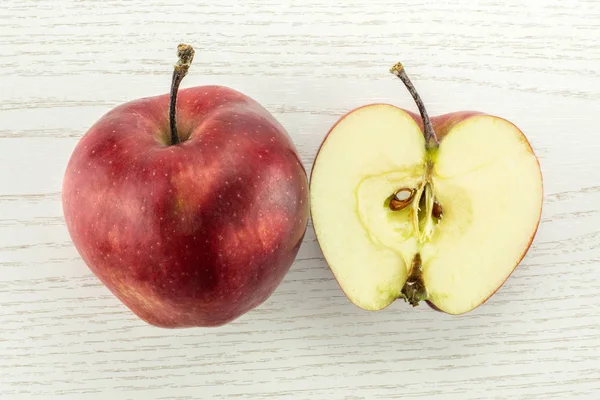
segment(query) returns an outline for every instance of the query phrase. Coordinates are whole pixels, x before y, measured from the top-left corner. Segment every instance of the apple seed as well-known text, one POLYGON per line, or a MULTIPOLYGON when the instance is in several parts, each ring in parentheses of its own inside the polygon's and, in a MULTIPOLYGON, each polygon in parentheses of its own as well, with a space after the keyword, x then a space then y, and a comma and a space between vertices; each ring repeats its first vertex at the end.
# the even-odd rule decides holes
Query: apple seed
POLYGON ((432 214, 434 218, 439 219, 442 217, 442 208, 440 204, 436 201, 435 201, 432 208, 432 214))
POLYGON ((409 205, 414 197, 415 191, 414 189, 406 188, 401 188, 395 192, 393 196, 390 200, 389 207, 392 211, 398 211, 403 209, 409 205))

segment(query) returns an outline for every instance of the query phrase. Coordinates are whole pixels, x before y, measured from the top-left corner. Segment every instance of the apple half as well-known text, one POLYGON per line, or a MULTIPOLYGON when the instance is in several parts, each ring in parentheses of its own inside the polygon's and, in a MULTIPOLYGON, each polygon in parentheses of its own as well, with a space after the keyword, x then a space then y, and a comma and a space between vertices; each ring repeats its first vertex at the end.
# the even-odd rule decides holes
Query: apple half
POLYGON ((325 258, 343 291, 354 304, 366 310, 381 310, 400 297, 414 306, 425 300, 433 308, 451 314, 467 313, 482 304, 500 288, 520 262, 530 247, 540 222, 543 197, 542 176, 538 160, 524 134, 517 126, 502 118, 477 112, 458 112, 429 118, 422 101, 401 65, 397 64, 390 70, 403 81, 419 108, 420 116, 389 104, 371 104, 354 110, 342 117, 328 133, 315 160, 310 181, 311 213, 317 239, 325 258))

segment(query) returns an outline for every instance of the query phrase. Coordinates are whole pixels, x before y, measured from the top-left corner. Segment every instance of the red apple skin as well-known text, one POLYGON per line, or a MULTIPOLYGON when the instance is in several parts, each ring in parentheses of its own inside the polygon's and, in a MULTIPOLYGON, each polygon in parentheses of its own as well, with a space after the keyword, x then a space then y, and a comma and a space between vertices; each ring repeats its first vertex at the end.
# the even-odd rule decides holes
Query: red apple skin
POLYGON ((177 119, 182 144, 169 145, 169 95, 136 100, 119 106, 104 115, 83 137, 74 149, 65 173, 62 193, 64 214, 70 236, 86 264, 117 298, 143 320, 158 327, 171 328, 219 326, 232 321, 261 304, 273 293, 291 266, 304 237, 309 215, 308 184, 306 174, 293 143, 284 128, 257 102, 237 91, 221 86, 202 86, 179 91, 177 119))
MULTIPOLYGON (((430 118, 434 130, 440 144, 449 131, 458 124, 472 117, 489 114, 473 110, 468 110, 464 111, 460 111, 443 114, 436 116, 430 118)), ((385 103, 373 103, 358 107, 348 112, 338 119, 334 125, 329 130, 323 139, 315 157, 316 160, 323 145, 329 135, 341 121, 349 115, 363 108, 368 107, 382 105, 397 108, 408 114, 416 123, 423 133, 424 129, 422 117, 418 114, 391 104, 385 103)), ((484 303, 488 300, 499 290, 512 274, 527 253, 533 241, 539 227, 540 222, 538 219, 538 223, 532 235, 529 243, 514 269, 504 282, 487 298, 479 305, 484 303)), ((448 313, 441 309, 429 300, 425 302, 430 308, 439 312, 448 313)), ((523 135, 524 140, 529 147, 532 154, 536 156, 527 138, 523 135)), ((319 243, 319 237, 315 230, 315 237, 319 243)), ((314 169, 314 163, 310 177, 311 179, 314 169)), ((338 282, 341 290, 347 295, 344 290, 338 282)), ((539 159, 535 158, 539 166, 539 159)), ((325 255, 323 254, 324 259, 327 262, 325 255)), ((382 309, 388 308, 391 304, 382 309)), ((374 310, 364 310, 368 312, 374 310)), ((494 116, 494 118, 503 118, 494 116)))

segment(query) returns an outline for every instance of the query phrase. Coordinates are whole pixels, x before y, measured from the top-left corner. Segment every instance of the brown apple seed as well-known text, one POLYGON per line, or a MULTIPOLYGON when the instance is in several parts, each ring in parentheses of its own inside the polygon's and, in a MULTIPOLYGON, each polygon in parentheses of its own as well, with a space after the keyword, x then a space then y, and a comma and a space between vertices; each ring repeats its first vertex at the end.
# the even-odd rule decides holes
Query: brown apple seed
POLYGON ((408 206, 411 202, 415 194, 415 190, 410 188, 401 188, 395 192, 389 203, 389 208, 393 211, 398 211, 403 209, 408 206))

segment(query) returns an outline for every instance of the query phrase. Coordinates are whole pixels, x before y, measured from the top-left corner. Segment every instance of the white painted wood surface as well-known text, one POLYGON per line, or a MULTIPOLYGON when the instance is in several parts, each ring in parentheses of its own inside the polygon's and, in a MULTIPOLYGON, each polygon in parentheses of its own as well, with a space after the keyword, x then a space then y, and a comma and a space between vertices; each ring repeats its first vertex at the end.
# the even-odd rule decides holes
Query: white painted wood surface
POLYGON ((147 399, 507 399, 600 399, 600 136, 597 123, 600 106, 600 2, 596 0, 521 0, 237 1, 102 1, 0 0, 0 398, 147 399), (468 315, 453 318, 422 306, 412 310, 402 301, 379 313, 362 312, 348 302, 324 262, 310 226, 296 263, 276 293, 261 307, 229 325, 215 329, 162 330, 145 325, 116 300, 86 268, 69 239, 62 217, 60 189, 64 167, 77 140, 98 117, 124 100, 167 92, 177 42, 194 43, 198 54, 184 87, 210 83, 229 85, 258 99, 286 126, 295 141, 308 171, 324 133, 342 113, 367 102, 386 101, 414 109, 406 91, 387 71, 392 62, 403 61, 433 114, 462 109, 477 109, 509 118, 525 131, 540 159, 545 181, 545 202, 542 224, 531 251, 505 286, 483 306, 468 315))

